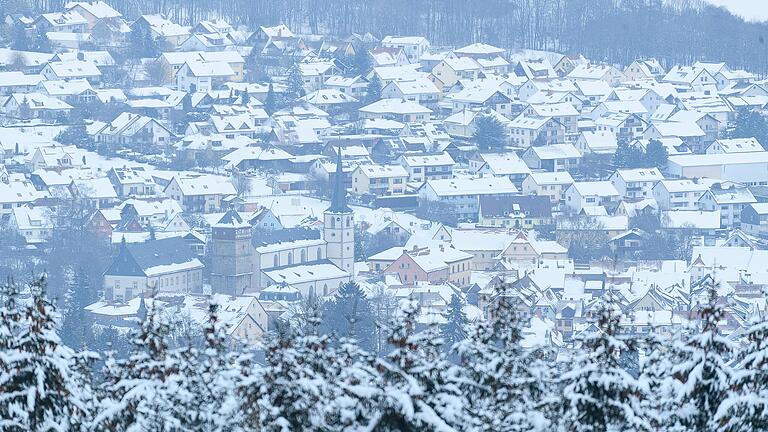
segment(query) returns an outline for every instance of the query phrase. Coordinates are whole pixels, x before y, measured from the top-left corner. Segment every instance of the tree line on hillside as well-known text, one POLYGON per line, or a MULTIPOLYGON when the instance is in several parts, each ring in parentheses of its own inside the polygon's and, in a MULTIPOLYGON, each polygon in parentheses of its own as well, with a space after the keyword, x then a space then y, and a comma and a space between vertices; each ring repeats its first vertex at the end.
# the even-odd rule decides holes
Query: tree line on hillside
MULTIPOLYGON (((422 35, 438 46, 456 46, 479 41, 513 49, 520 48, 543 49, 572 54, 580 53, 595 61, 606 61, 627 64, 639 56, 655 56, 667 64, 689 64, 697 60, 724 61, 733 67, 746 68, 765 75, 768 68, 768 23, 747 23, 723 9, 699 0, 430 0, 415 2, 408 0, 259 0, 151 0, 140 2, 129 0, 114 0, 110 3, 131 20, 145 13, 163 13, 182 24, 191 25, 202 19, 221 17, 234 24, 244 24, 255 30, 260 25, 284 23, 297 32, 325 33, 345 37, 352 33, 370 32, 379 38, 388 35, 422 35)), ((61 9, 66 2, 62 0, 14 0, 4 3, 3 15, 25 11, 51 11, 61 9)))
POLYGON ((159 312, 149 305, 132 335, 132 351, 124 358, 73 350, 59 340, 59 319, 55 305, 46 298, 46 279, 38 278, 28 285, 29 298, 22 297, 18 284, 5 283, 0 291, 0 425, 3 431, 250 431, 365 431, 735 431, 764 430, 768 425, 767 322, 754 322, 746 333, 746 344, 738 348, 717 329, 724 316, 713 285, 708 300, 698 309, 699 327, 684 337, 635 341, 620 334, 621 313, 610 290, 597 308, 596 319, 564 362, 548 348, 527 348, 524 316, 502 293, 489 311, 490 320, 468 323, 458 296, 452 299, 443 324, 420 324, 417 302, 402 302, 394 319, 383 329, 372 326, 368 300, 356 283, 345 284, 335 298, 322 304, 311 300, 302 311, 267 337, 258 351, 232 347, 215 305, 210 306, 202 340, 171 348, 167 338, 169 328, 159 312), (363 342, 379 331, 384 332, 387 348, 375 356, 363 342))

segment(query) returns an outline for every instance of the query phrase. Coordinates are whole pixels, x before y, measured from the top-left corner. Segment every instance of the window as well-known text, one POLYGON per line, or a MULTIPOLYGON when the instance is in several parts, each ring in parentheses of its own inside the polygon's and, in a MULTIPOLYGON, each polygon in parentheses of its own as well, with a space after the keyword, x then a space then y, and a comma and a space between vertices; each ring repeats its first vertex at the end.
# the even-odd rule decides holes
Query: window
POLYGON ((275 267, 279 266, 279 258, 278 254, 275 254, 273 257, 273 267, 275 267))
POLYGON ((293 255, 292 251, 289 251, 288 254, 288 265, 292 265, 293 263, 293 255))
POLYGON ((320 247, 318 247, 317 250, 317 259, 319 260, 323 258, 322 248, 320 247))
POLYGON ((301 263, 305 263, 306 261, 306 250, 302 249, 300 252, 300 261, 301 263))

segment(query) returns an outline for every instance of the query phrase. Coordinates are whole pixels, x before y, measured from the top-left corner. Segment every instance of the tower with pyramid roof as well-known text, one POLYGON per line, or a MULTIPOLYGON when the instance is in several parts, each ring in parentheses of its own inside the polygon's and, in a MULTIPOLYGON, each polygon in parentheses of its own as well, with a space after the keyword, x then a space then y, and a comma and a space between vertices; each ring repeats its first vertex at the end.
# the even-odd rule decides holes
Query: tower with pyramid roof
POLYGON ((230 209, 216 224, 212 225, 212 236, 210 244, 211 250, 211 283, 213 292, 235 295, 243 294, 252 287, 253 279, 253 249, 251 245, 252 232, 250 224, 242 218, 236 210, 230 209))
POLYGON ((355 253, 354 228, 354 217, 353 212, 347 204, 346 193, 341 157, 341 146, 337 153, 337 165, 333 185, 331 205, 324 213, 324 239, 326 243, 326 255, 328 259, 341 269, 353 275, 353 268, 355 253))

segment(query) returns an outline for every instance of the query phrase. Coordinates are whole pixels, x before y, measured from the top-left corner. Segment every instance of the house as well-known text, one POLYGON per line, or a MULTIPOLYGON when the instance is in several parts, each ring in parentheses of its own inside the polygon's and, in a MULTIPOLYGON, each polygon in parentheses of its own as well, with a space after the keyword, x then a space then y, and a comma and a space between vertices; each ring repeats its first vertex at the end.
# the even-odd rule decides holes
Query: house
MULTIPOLYGON (((643 117, 647 120, 651 114, 655 113, 658 109, 666 101, 657 92, 652 89, 642 88, 618 88, 612 89, 611 93, 606 96, 606 101, 625 102, 636 102, 643 106, 645 112, 643 117)), ((606 108, 614 111, 621 110, 622 105, 608 105, 606 108)), ((636 114, 643 114, 643 110, 636 108, 632 108, 636 114)))
POLYGON ((176 75, 176 85, 177 89, 189 92, 207 92, 219 87, 226 81, 236 78, 235 73, 227 62, 221 61, 208 62, 192 61, 183 64, 176 75))
POLYGON ((358 99, 334 89, 321 89, 309 93, 300 99, 300 100, 311 104, 327 112, 335 112, 342 111, 358 103, 358 99))
POLYGON ((618 141, 615 134, 609 131, 582 131, 577 139, 575 145, 581 154, 611 155, 615 154, 618 145, 618 141))
POLYGON ((686 178, 704 177, 740 183, 750 186, 768 185, 768 152, 739 153, 675 155, 668 158, 667 169, 668 174, 673 177, 686 178))
POLYGON ((421 57, 427 53, 430 47, 430 43, 426 38, 418 36, 385 36, 381 41, 381 46, 389 48, 402 48, 410 63, 419 63, 421 57))
POLYGON ((595 130, 599 132, 608 132, 615 135, 619 139, 633 139, 643 136, 643 132, 647 130, 649 123, 640 116, 636 114, 625 112, 607 112, 594 120, 595 130))
POLYGON ((405 193, 405 185, 409 178, 408 171, 401 165, 389 165, 361 164, 356 167, 352 173, 352 192, 357 195, 370 193, 379 196, 400 195, 405 193))
POLYGON ((0 182, 0 219, 11 215, 14 209, 35 201, 40 198, 47 196, 47 193, 41 192, 35 189, 34 185, 30 182, 26 181, 10 181, 6 182, 0 182))
POLYGON ((669 71, 661 80, 661 82, 672 84, 678 92, 689 92, 693 91, 700 92, 709 92, 714 95, 717 90, 717 81, 705 68, 692 66, 674 66, 669 71))
POLYGON ((210 213, 218 211, 222 208, 222 201, 225 197, 238 194, 236 190, 229 178, 212 175, 197 175, 193 176, 174 176, 163 191, 166 196, 175 200, 180 204, 185 212, 210 213))
POLYGON ((480 196, 479 201, 479 209, 477 226, 496 228, 510 228, 531 230, 543 225, 553 225, 551 200, 547 196, 525 195, 523 196, 480 196))
POLYGON ((429 180, 438 179, 449 179, 453 177, 453 166, 456 164, 448 153, 443 152, 438 154, 412 155, 405 155, 401 156, 399 162, 406 170, 408 174, 408 182, 423 183, 429 180))
POLYGON ((107 177, 97 177, 99 178, 81 179, 73 180, 69 187, 72 197, 82 199, 93 208, 104 208, 112 207, 117 201, 118 197, 110 181, 107 177))
POLYGON ((114 9, 107 3, 101 0, 92 0, 90 1, 76 1, 67 3, 64 7, 66 11, 70 11, 76 13, 85 19, 87 23, 87 31, 93 30, 97 23, 102 20, 108 19, 121 18, 123 15, 114 9))
POLYGON ((740 215, 745 206, 758 202, 751 192, 747 187, 734 183, 715 183, 708 191, 703 194, 699 200, 699 209, 706 211, 720 210, 721 228, 739 228, 741 222, 740 215))
POLYGON ((579 80, 592 81, 602 81, 607 83, 613 87, 618 86, 625 78, 624 74, 619 70, 612 66, 603 64, 599 65, 587 64, 576 65, 572 71, 566 76, 570 79, 575 81, 579 80))
POLYGON ((192 34, 178 46, 178 50, 183 51, 194 51, 221 52, 227 50, 231 50, 234 45, 233 40, 225 33, 212 33, 208 34, 192 34))
POLYGON ((511 121, 500 113, 494 110, 467 109, 451 115, 443 120, 443 124, 447 133, 451 136, 460 138, 469 139, 473 137, 475 132, 475 121, 482 115, 488 115, 492 116, 508 129, 511 121))
POLYGON ((705 153, 709 154, 744 153, 759 152, 765 151, 761 143, 757 141, 754 137, 750 138, 720 139, 715 141, 707 147, 705 153))
POLYGON ((8 223, 8 227, 14 230, 23 237, 26 243, 30 245, 35 245, 47 242, 50 238, 53 232, 53 224, 52 217, 54 213, 50 208, 24 205, 12 209, 8 223))
POLYGON ((455 49, 451 52, 458 57, 470 57, 478 60, 481 59, 494 59, 500 57, 505 57, 506 54, 506 50, 495 46, 483 43, 473 43, 463 47, 455 49))
POLYGON ((746 233, 764 238, 768 237, 768 203, 752 203, 743 208, 740 215, 740 220, 741 222, 740 229, 746 233))
POLYGON ((724 128, 719 120, 713 115, 698 111, 690 110, 681 110, 674 113, 668 120, 672 122, 689 123, 695 123, 701 130, 705 132, 705 135, 702 139, 702 144, 705 148, 712 142, 718 138, 720 130, 724 128))
POLYGON ((563 144, 554 144, 542 146, 536 146, 530 147, 523 153, 522 158, 532 170, 541 169, 553 172, 564 171, 568 171, 576 167, 581 159, 581 155, 574 145, 569 143, 563 144))
POLYGON ((143 33, 147 35, 153 40, 158 41, 172 49, 177 47, 184 41, 189 38, 190 33, 189 28, 170 21, 164 16, 159 14, 145 15, 140 16, 131 26, 131 31, 143 33))
POLYGON ((515 152, 506 152, 504 153, 480 153, 470 158, 470 169, 480 176, 506 177, 510 179, 516 186, 521 185, 523 180, 531 173, 531 169, 527 165, 515 152))
POLYGON ((418 189, 420 205, 427 205, 431 202, 436 202, 448 205, 459 220, 476 220, 479 213, 479 199, 483 196, 506 196, 515 194, 519 191, 507 177, 482 177, 480 178, 460 178, 433 180, 428 180, 418 189))
POLYGON ((304 89, 306 92, 310 92, 321 89, 328 78, 339 74, 340 70, 333 61, 314 61, 310 62, 302 62, 297 64, 304 83, 304 89))
POLYGON ((15 93, 30 93, 35 91, 40 83, 43 81, 43 77, 38 74, 25 74, 19 71, 9 71, 7 72, 0 72, 0 95, 6 96, 15 93))
POLYGON ((69 11, 59 12, 45 13, 39 16, 34 25, 40 34, 44 34, 48 32, 84 33, 88 30, 88 21, 76 11, 68 10, 69 11))
POLYGON ((66 120, 74 107, 56 98, 45 95, 41 93, 34 92, 32 93, 15 93, 9 96, 3 103, 0 109, 2 113, 9 117, 23 120, 36 119, 52 122, 62 122, 66 120))
POLYGON ((360 114, 362 118, 371 119, 385 119, 394 120, 406 123, 418 122, 422 122, 429 119, 432 111, 416 102, 403 99, 382 99, 359 109, 360 114))
POLYGON ((155 149, 169 146, 174 135, 171 130, 155 119, 150 117, 129 113, 123 113, 105 125, 95 133, 95 141, 114 148, 127 147, 134 148, 155 149))
POLYGON ((48 80, 63 80, 86 79, 93 84, 98 84, 102 75, 96 64, 92 62, 83 60, 72 60, 68 61, 52 61, 45 65, 40 74, 48 80))
POLYGON ((369 51, 369 54, 372 59, 374 67, 387 66, 401 66, 411 64, 403 48, 385 47, 375 47, 369 51))
POLYGON ((79 50, 94 43, 94 40, 90 33, 55 32, 48 32, 44 34, 51 46, 56 50, 79 50))
POLYGON ((527 148, 536 145, 543 145, 561 143, 565 141, 566 128, 560 123, 552 117, 529 116, 522 114, 517 117, 509 124, 510 136, 510 140, 516 147, 527 148))
POLYGON ((526 101, 538 93, 578 93, 578 89, 572 81, 559 79, 536 79, 532 78, 527 81, 519 88, 518 92, 519 100, 526 101))
POLYGON ((386 274, 396 274, 401 282, 405 284, 415 284, 421 282, 437 283, 450 282, 458 286, 466 286, 469 282, 472 259, 473 255, 448 247, 441 243, 435 247, 415 248, 411 250, 403 250, 398 258, 382 271, 386 274))
POLYGON ((500 91, 496 86, 488 86, 468 87, 449 94, 444 98, 451 103, 451 109, 453 113, 458 113, 462 111, 469 110, 479 111, 485 109, 490 109, 504 116, 511 116, 513 107, 512 99, 500 91))
POLYGON ((532 240, 527 237, 523 231, 519 231, 517 235, 502 252, 500 255, 502 260, 506 262, 531 264, 535 265, 546 260, 563 261, 567 260, 567 249, 555 241, 546 241, 532 240))
POLYGON ((556 204, 565 200, 565 191, 575 182, 567 170, 560 172, 532 172, 522 181, 522 193, 528 195, 535 195, 548 197, 551 204, 556 204))
POLYGON ((575 182, 565 190, 565 203, 568 209, 573 213, 580 213, 584 208, 600 206, 607 207, 614 207, 619 201, 621 196, 610 181, 590 181, 586 182, 575 182))
POLYGON ((713 182, 702 179, 665 179, 657 182, 653 189, 653 197, 658 204, 660 210, 698 210, 699 206, 699 200, 704 193, 708 191, 713 182))
POLYGON ((333 89, 348 96, 350 96, 359 100, 365 97, 367 93, 368 84, 368 80, 360 75, 353 77, 347 77, 339 75, 333 75, 325 79, 324 87, 328 89, 333 89))
POLYGON ((113 167, 107 173, 107 177, 112 184, 119 198, 125 198, 133 196, 147 196, 155 194, 155 184, 150 173, 139 167, 113 167))
POLYGON ((239 82, 243 80, 244 76, 244 69, 245 61, 241 55, 236 51, 206 52, 197 51, 199 52, 165 52, 156 60, 157 64, 157 68, 163 72, 162 84, 172 84, 177 83, 177 75, 182 66, 188 62, 196 62, 211 63, 224 62, 228 64, 232 70, 234 74, 227 82, 239 82))
POLYGON ((402 99, 418 103, 425 106, 436 105, 442 94, 428 78, 424 77, 419 78, 393 81, 383 87, 381 94, 382 98, 398 99, 402 99))
POLYGON ((625 69, 624 74, 627 80, 631 81, 652 80, 661 80, 666 74, 666 72, 657 59, 653 58, 647 59, 639 59, 634 61, 625 69))
POLYGON ((441 82, 445 86, 451 87, 458 81, 464 79, 474 80, 481 77, 483 68, 477 61, 469 57, 453 58, 448 57, 444 59, 433 68, 430 75, 441 82))
POLYGON ((653 139, 657 140, 673 138, 678 138, 682 140, 685 145, 695 153, 702 153, 708 144, 706 141, 706 133, 694 122, 676 122, 669 121, 665 122, 654 122, 644 131, 643 136, 646 139, 653 139))
POLYGON ((657 168, 640 168, 636 169, 617 169, 611 176, 609 180, 613 185, 622 197, 630 199, 647 198, 653 197, 653 189, 656 183, 664 179, 664 178, 657 168))
POLYGON ((181 237, 174 237, 166 239, 152 240, 142 243, 127 244, 124 240, 120 245, 117 253, 108 269, 105 271, 103 284, 104 298, 107 302, 124 303, 136 297, 165 293, 183 294, 202 293, 203 286, 202 275, 204 266, 181 237))
POLYGON ((45 95, 57 98, 71 105, 82 105, 89 104, 97 98, 96 92, 92 88, 89 82, 83 79, 69 81, 49 80, 42 81, 38 86, 38 90, 45 95))

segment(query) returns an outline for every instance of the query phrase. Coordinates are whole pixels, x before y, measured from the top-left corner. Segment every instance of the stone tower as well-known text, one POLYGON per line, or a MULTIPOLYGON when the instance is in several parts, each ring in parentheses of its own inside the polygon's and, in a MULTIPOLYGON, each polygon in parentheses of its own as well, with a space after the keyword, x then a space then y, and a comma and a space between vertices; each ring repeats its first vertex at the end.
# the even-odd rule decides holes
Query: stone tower
POLYGON ((354 228, 354 219, 353 212, 347 204, 344 177, 341 159, 341 149, 339 146, 336 171, 333 186, 331 206, 324 212, 324 238, 326 242, 326 257, 337 266, 352 275, 355 253, 354 228))
POLYGON ((243 220, 237 211, 230 209, 217 223, 212 226, 212 236, 210 244, 211 250, 211 282, 213 292, 235 295, 243 294, 252 287, 253 269, 253 249, 251 243, 252 232, 250 224, 243 220))

